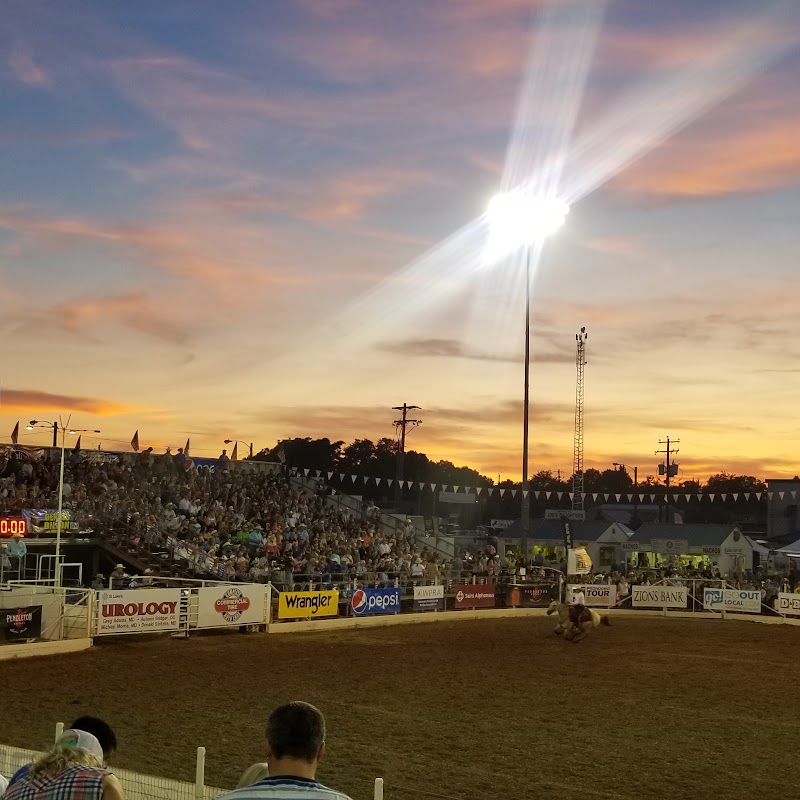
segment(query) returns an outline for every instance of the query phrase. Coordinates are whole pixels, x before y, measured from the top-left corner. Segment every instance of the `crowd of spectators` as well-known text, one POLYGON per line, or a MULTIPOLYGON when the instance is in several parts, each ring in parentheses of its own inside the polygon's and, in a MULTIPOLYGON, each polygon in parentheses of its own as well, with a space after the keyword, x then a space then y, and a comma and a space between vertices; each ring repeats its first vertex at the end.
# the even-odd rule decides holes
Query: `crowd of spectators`
MULTIPOLYGON (((74 520, 65 536, 86 533, 110 538, 133 554, 169 554, 163 567, 226 580, 269 581, 288 589, 310 585, 343 584, 349 580, 378 585, 437 581, 454 566, 416 544, 416 530, 410 521, 399 522, 393 530, 381 525, 380 515, 368 508, 358 513, 337 505, 330 497, 307 491, 284 474, 276 476, 232 462, 222 462, 217 470, 186 468, 184 456, 155 456, 146 450, 131 463, 100 463, 73 453, 64 467, 63 506, 74 520)), ((19 514, 23 508, 54 509, 58 505, 59 463, 45 458, 35 461, 8 460, 0 478, 0 512, 7 515, 19 514)), ((119 580, 128 576, 120 564, 112 577, 119 580)), ((95 586, 107 581, 111 576, 95 577, 95 586)))

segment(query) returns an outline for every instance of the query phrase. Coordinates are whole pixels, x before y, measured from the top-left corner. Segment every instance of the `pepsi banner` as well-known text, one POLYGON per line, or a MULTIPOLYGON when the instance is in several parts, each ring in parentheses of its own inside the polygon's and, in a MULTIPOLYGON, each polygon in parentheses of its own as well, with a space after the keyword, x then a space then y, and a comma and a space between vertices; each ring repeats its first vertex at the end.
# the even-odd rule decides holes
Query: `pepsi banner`
POLYGON ((415 586, 414 590, 413 611, 431 611, 444 609, 444 585, 437 586, 415 586))
POLYGON ((350 601, 351 616, 361 616, 400 613, 400 588, 368 588, 366 589, 358 589, 354 591, 350 601))
POLYGON ((22 641, 41 637, 42 615, 42 606, 31 606, 0 610, 0 641, 22 641))

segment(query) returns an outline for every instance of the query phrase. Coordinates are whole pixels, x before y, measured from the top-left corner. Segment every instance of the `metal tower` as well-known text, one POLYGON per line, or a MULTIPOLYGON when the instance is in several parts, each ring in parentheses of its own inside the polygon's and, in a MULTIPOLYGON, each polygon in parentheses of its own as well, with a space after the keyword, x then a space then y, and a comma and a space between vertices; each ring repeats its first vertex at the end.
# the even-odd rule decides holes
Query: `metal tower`
POLYGON ((572 507, 573 511, 584 511, 583 495, 584 491, 583 459, 584 453, 584 423, 583 419, 584 401, 585 344, 588 337, 585 327, 581 327, 580 333, 576 334, 576 362, 577 374, 576 393, 573 466, 572 507))

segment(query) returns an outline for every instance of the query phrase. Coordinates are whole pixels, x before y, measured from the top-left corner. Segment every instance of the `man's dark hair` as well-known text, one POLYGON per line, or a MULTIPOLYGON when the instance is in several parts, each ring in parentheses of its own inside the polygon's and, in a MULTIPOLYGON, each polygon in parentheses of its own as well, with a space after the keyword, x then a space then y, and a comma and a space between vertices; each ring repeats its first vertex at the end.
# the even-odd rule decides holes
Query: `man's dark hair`
POLYGON ((325 740, 325 720, 319 709, 312 705, 301 701, 294 701, 276 708, 269 717, 266 728, 266 738, 273 755, 277 758, 292 757, 312 762, 316 759, 320 748, 325 740))
POLYGON ((107 760, 117 748, 117 739, 114 731, 109 724, 101 719, 91 716, 82 716, 74 721, 69 727, 72 729, 84 731, 95 736, 99 742, 105 756, 107 760))

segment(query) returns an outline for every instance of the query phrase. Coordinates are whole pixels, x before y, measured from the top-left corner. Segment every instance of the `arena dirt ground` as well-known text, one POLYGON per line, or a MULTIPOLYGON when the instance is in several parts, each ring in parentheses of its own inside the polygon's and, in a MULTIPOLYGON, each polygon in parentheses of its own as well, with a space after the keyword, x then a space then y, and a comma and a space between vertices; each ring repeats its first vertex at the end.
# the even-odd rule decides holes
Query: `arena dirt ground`
POLYGON ((208 747, 207 784, 232 787, 245 767, 262 757, 263 723, 272 707, 293 698, 317 703, 328 719, 328 754, 318 778, 360 800, 371 799, 374 776, 385 777, 387 800, 475 798, 748 798, 783 796, 795 780, 800 702, 796 679, 800 653, 800 628, 733 621, 619 617, 577 646, 552 636, 552 622, 544 617, 490 620, 276 636, 231 633, 197 635, 187 640, 148 638, 105 640, 86 653, 1 663, 0 742, 39 749, 51 741, 54 724, 88 712, 109 719, 119 732, 120 750, 113 763, 146 773, 192 780, 195 747, 208 747))

